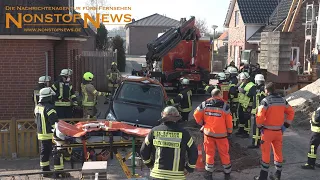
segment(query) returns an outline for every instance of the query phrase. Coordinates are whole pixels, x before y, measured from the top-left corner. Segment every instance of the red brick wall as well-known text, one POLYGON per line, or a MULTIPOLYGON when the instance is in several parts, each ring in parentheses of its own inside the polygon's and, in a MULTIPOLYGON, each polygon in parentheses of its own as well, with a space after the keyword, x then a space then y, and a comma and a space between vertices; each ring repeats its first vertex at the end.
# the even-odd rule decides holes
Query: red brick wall
POLYGON ((245 26, 240 13, 239 20, 239 24, 237 28, 235 25, 235 12, 239 10, 238 3, 236 2, 232 15, 230 20, 229 27, 228 31, 229 31, 228 50, 228 62, 231 62, 229 61, 234 60, 234 54, 235 46, 240 46, 238 63, 240 63, 240 51, 245 49, 245 26), (232 47, 232 50, 229 48, 232 47), (231 50, 231 55, 230 53, 231 50))
POLYGON ((0 82, 1 86, 0 91, 0 120, 8 120, 12 118, 33 118, 33 102, 31 97, 34 89, 37 85, 38 79, 40 76, 45 75, 45 52, 49 50, 49 75, 53 77, 53 41, 49 40, 0 40, 0 65, 1 69, 0 74, 0 82))

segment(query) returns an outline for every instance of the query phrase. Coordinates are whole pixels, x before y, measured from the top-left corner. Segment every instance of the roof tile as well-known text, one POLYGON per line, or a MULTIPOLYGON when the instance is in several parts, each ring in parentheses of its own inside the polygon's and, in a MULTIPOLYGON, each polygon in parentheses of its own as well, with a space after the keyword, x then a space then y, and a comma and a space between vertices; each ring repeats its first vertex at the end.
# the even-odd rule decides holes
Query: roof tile
POLYGON ((168 18, 170 17, 163 16, 159 14, 156 13, 156 14, 151 15, 136 21, 130 23, 126 25, 126 27, 135 26, 155 26, 166 27, 170 27, 179 26, 180 22, 174 19, 168 18))

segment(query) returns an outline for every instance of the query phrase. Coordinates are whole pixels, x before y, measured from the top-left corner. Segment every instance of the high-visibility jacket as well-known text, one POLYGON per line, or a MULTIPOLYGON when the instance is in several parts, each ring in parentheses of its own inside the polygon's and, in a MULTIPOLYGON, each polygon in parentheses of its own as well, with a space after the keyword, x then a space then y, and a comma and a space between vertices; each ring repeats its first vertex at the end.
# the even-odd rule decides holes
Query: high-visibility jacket
POLYGON ((121 79, 121 74, 119 70, 117 69, 115 70, 109 69, 107 73, 108 85, 108 87, 112 88, 115 87, 115 88, 119 86, 119 83, 121 79))
POLYGON ((239 90, 238 96, 238 100, 242 107, 246 109, 246 108, 251 107, 252 107, 252 104, 253 98, 255 94, 255 84, 251 82, 249 82, 245 84, 243 82, 240 86, 240 88, 244 90, 244 92, 242 92, 239 90))
POLYGON ((252 109, 251 114, 256 114, 258 107, 260 103, 266 96, 265 89, 264 91, 265 86, 263 85, 258 85, 256 89, 256 95, 254 97, 252 109))
POLYGON ((180 107, 179 105, 178 109, 181 113, 182 112, 191 112, 192 110, 192 100, 191 98, 192 94, 192 90, 190 88, 186 88, 182 90, 178 95, 178 96, 173 99, 170 100, 170 102, 171 104, 180 103, 180 107))
POLYGON ((229 84, 228 99, 230 103, 238 103, 238 89, 237 84, 238 86, 238 82, 237 78, 231 78, 229 84))
POLYGON ((218 85, 211 85, 204 83, 203 82, 204 90, 207 92, 205 93, 211 94, 211 92, 212 90, 217 88, 217 89, 221 90, 220 86, 218 85))
POLYGON ((97 96, 100 96, 107 95, 106 93, 97 91, 94 86, 90 83, 84 84, 85 83, 81 83, 82 102, 82 105, 87 107, 91 107, 96 105, 97 101, 97 96))
POLYGON ((230 108, 228 104, 223 99, 217 98, 209 98, 198 106, 194 113, 194 117, 196 121, 198 124, 203 126, 203 132, 208 136, 219 138, 227 137, 228 133, 232 133, 233 129, 232 116, 230 112, 230 108))
POLYGON ((289 105, 287 101, 279 95, 275 94, 273 94, 266 96, 260 103, 256 116, 256 123, 259 128, 263 126, 264 128, 274 130, 281 130, 281 129, 283 125, 287 127, 289 127, 293 121, 294 115, 295 114, 293 108, 289 105))
POLYGON ((310 122, 311 124, 311 131, 313 132, 320 133, 320 107, 315 111, 313 112, 312 117, 310 122))
POLYGON ((35 120, 37 125, 37 135, 39 140, 49 140, 53 138, 53 133, 52 129, 54 129, 54 126, 57 121, 58 123, 58 117, 53 105, 49 103, 39 103, 35 108, 34 112, 35 116, 35 120))
POLYGON ((180 127, 177 123, 173 122, 166 122, 162 124, 153 128, 147 136, 141 147, 140 153, 144 163, 147 167, 151 168, 150 176, 154 178, 161 179, 173 180, 182 179, 186 179, 184 173, 184 168, 189 172, 193 172, 196 164, 198 153, 197 148, 189 132, 180 127), (186 153, 188 156, 188 162, 186 159, 186 153))
POLYGON ((52 86, 53 91, 56 93, 55 98, 55 106, 72 106, 73 104, 77 105, 77 101, 76 97, 75 92, 71 84, 67 82, 65 83, 61 81, 56 81, 52 86))

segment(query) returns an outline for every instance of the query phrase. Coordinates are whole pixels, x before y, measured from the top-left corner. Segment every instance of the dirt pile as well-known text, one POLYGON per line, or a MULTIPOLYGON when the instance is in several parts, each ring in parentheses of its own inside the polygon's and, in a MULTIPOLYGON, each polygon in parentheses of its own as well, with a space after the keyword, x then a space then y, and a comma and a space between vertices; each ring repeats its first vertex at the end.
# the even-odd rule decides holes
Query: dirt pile
POLYGON ((320 92, 320 79, 318 79, 318 80, 291 94, 290 94, 284 98, 288 101, 288 102, 295 110, 295 116, 293 124, 293 127, 303 127, 307 128, 311 127, 309 122, 312 114, 319 106, 320 98, 319 100, 320 92))

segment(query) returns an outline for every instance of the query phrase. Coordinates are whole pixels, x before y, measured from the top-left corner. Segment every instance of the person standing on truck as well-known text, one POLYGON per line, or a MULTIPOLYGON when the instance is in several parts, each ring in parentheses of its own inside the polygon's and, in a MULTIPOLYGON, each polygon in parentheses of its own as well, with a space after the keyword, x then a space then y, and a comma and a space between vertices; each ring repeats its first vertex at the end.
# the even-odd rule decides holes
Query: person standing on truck
POLYGON ((132 70, 132 75, 137 76, 146 77, 150 76, 148 75, 150 74, 146 64, 142 64, 141 67, 142 67, 140 71, 132 70))
POLYGON ((320 107, 318 107, 316 111, 313 112, 310 122, 311 126, 312 135, 310 141, 308 154, 308 158, 307 163, 301 166, 302 169, 315 169, 315 167, 316 167, 320 168, 320 164, 318 163, 316 163, 317 155, 317 150, 320 144, 320 107))
POLYGON ((219 89, 215 89, 211 93, 212 97, 201 103, 197 108, 194 113, 194 117, 197 124, 201 125, 204 135, 204 148, 206 155, 206 162, 205 167, 206 171, 203 177, 207 180, 212 180, 212 174, 214 170, 214 162, 216 147, 217 147, 224 170, 225 176, 225 180, 230 180, 231 166, 229 151, 229 143, 228 139, 231 135, 233 130, 232 117, 230 111, 230 107, 226 101, 222 99, 221 95, 221 91, 219 89))
POLYGON ((117 64, 116 62, 112 62, 111 66, 111 70, 110 68, 107 73, 108 87, 108 91, 113 94, 115 90, 119 85, 121 81, 121 74, 119 70, 117 68, 117 64))
POLYGON ((69 69, 63 69, 60 74, 59 80, 55 82, 52 86, 53 91, 56 93, 55 100, 55 107, 59 118, 72 118, 73 114, 73 106, 78 106, 77 98, 76 97, 75 92, 70 82, 70 77, 72 73, 73 72, 69 69))
POLYGON ((241 82, 241 83, 238 88, 239 94, 238 92, 239 109, 238 107, 239 123, 239 129, 236 135, 243 138, 248 138, 250 133, 251 117, 251 113, 253 102, 253 97, 255 96, 256 90, 255 84, 250 81, 250 77, 248 73, 247 72, 243 72, 239 74, 239 78, 241 82))
POLYGON ((189 117, 189 114, 192 110, 192 98, 191 100, 192 94, 192 90, 188 87, 190 82, 189 79, 185 78, 184 77, 181 81, 182 89, 180 93, 174 98, 169 101, 168 104, 171 105, 178 103, 179 103, 179 105, 178 109, 182 116, 182 120, 184 121, 188 121, 189 117))
POLYGON ((146 166, 151 169, 150 176, 154 179, 164 179, 171 180, 182 179, 186 179, 186 175, 193 172, 195 168, 198 155, 198 151, 193 139, 190 135, 188 131, 182 128, 177 122, 182 118, 179 112, 176 108, 172 106, 168 106, 163 110, 161 114, 162 118, 159 120, 161 125, 154 127, 149 133, 146 137, 141 147, 140 152, 143 161, 146 166), (187 159, 185 158, 187 153, 187 159))
POLYGON ((248 148, 259 148, 261 140, 261 134, 259 129, 256 125, 256 113, 259 105, 262 100, 266 97, 265 90, 265 80, 263 75, 261 74, 257 74, 255 77, 256 90, 256 94, 254 97, 252 109, 251 114, 251 129, 252 133, 249 133, 252 135, 251 144, 248 148))
POLYGON ((97 101, 97 96, 105 96, 110 95, 110 93, 102 92, 97 91, 92 83, 94 76, 91 72, 85 72, 83 76, 83 81, 81 84, 82 103, 83 109, 83 118, 95 118, 96 113, 97 111, 95 105, 96 107, 97 101))
POLYGON ((34 102, 35 108, 38 105, 39 101, 39 92, 42 88, 49 87, 50 87, 50 85, 51 77, 49 76, 41 76, 40 78, 39 76, 38 85, 34 90, 32 97, 32 98, 34 102))
POLYGON ((238 126, 238 109, 239 105, 238 100, 238 80, 237 76, 238 74, 238 70, 235 68, 230 67, 229 70, 230 77, 229 80, 229 86, 228 101, 230 105, 230 110, 232 114, 233 120, 233 127, 235 130, 238 126))
POLYGON ((281 176, 282 168, 283 157, 282 152, 283 136, 283 132, 290 126, 294 118, 294 112, 293 108, 289 105, 287 101, 279 95, 275 93, 275 88, 273 83, 269 83, 265 85, 265 93, 268 95, 261 101, 257 111, 256 120, 257 127, 260 129, 262 135, 261 140, 261 152, 262 154, 260 175, 253 178, 256 180, 267 180, 268 176, 268 172, 270 160, 270 151, 272 145, 274 156, 274 162, 276 170, 275 175, 270 175, 270 179, 276 180, 280 180, 281 176))

